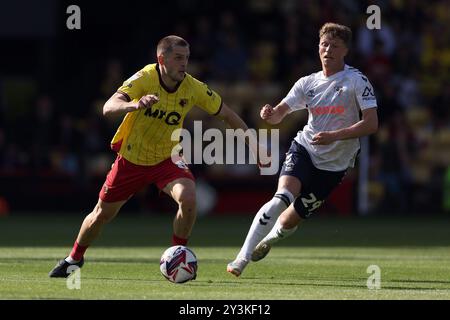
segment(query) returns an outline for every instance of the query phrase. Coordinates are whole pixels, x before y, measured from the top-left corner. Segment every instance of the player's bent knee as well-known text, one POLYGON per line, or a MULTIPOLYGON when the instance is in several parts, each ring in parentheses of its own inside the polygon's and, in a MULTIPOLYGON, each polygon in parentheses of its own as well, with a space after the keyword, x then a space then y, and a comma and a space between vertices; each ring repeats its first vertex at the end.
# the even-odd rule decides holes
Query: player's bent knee
POLYGON ((187 209, 191 208, 194 210, 195 210, 196 204, 196 198, 195 194, 189 193, 190 194, 185 194, 180 197, 178 201, 179 205, 182 209, 187 209))
POLYGON ((101 223, 107 223, 111 221, 116 216, 120 209, 126 201, 113 202, 113 203, 104 202, 100 200, 93 212, 94 219, 98 222, 101 223))
POLYGON ((180 204, 180 208, 181 214, 185 217, 195 218, 196 216, 196 207, 195 202, 191 202, 187 201, 187 202, 180 204))
POLYGON ((94 224, 102 224, 109 223, 114 218, 117 213, 117 210, 113 208, 103 208, 100 206, 96 206, 96 207, 92 213, 91 212, 92 222, 94 224))
POLYGON ((95 224, 104 224, 110 222, 113 218, 115 216, 104 212, 100 210, 99 210, 92 213, 92 223, 95 224))
POLYGON ((282 228, 287 229, 291 229, 296 227, 301 221, 301 219, 296 212, 293 211, 295 210, 292 210, 288 213, 290 214, 282 214, 279 219, 280 225, 281 223, 282 228))
POLYGON ((301 190, 301 183, 299 179, 295 177, 289 176, 282 176, 279 181, 277 193, 284 191, 286 191, 293 195, 293 197, 297 197, 300 194, 301 190))

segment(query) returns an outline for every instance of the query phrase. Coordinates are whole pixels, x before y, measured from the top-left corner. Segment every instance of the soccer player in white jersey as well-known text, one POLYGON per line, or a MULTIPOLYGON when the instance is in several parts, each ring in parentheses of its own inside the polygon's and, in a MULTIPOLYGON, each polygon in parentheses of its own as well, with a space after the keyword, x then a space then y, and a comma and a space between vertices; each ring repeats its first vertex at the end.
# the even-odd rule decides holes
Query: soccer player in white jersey
POLYGON ((227 271, 238 277, 250 261, 258 261, 265 257, 274 243, 294 233, 300 223, 318 209, 334 188, 339 185, 349 167, 353 167, 359 147, 359 137, 375 133, 378 127, 377 104, 373 89, 368 79, 358 70, 345 64, 344 59, 349 49, 352 33, 348 27, 334 23, 326 23, 321 28, 319 34, 319 54, 322 65, 322 71, 300 78, 294 85, 286 97, 274 108, 267 104, 260 110, 260 116, 270 124, 279 124, 290 112, 305 109, 309 112, 308 122, 293 140, 283 165, 278 182, 278 187, 274 197, 259 210, 254 219, 244 243, 235 260, 228 264, 227 271))

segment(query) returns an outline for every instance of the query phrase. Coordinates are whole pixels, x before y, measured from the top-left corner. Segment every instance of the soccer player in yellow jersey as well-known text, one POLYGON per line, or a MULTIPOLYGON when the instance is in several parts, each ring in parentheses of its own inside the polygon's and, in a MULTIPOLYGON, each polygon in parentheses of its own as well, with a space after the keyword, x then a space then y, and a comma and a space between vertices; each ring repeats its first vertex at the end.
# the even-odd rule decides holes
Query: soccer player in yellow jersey
POLYGON ((194 177, 181 158, 177 161, 172 161, 172 150, 178 142, 171 139, 173 131, 182 127, 184 118, 194 105, 226 122, 231 128, 247 130, 247 126, 240 117, 225 104, 219 95, 197 79, 186 73, 190 53, 189 45, 183 38, 171 35, 160 40, 157 47, 157 63, 148 65, 128 79, 105 104, 103 110, 104 115, 126 115, 111 142, 112 149, 117 152, 117 157, 99 194, 99 200, 92 212, 85 218, 71 252, 69 256, 59 262, 49 274, 50 277, 67 277, 74 266, 81 267, 84 262, 84 252, 98 236, 104 224, 112 220, 130 197, 139 190, 153 182, 158 188, 172 197, 178 203, 178 211, 173 222, 172 245, 186 245, 196 218, 196 194, 194 177))

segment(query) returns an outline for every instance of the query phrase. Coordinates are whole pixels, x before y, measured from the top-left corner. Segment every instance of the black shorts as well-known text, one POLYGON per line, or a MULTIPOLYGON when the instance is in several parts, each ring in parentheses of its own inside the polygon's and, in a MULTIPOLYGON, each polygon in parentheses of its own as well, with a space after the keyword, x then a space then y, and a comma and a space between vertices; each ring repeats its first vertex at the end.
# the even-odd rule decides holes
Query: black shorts
POLYGON ((347 170, 341 171, 334 171, 320 170, 314 166, 307 150, 301 145, 294 140, 291 145, 288 151, 280 173, 280 177, 285 175, 297 177, 301 183, 301 190, 300 195, 294 200, 294 207, 299 215, 306 220, 314 211, 320 207, 336 186, 340 184, 347 170))

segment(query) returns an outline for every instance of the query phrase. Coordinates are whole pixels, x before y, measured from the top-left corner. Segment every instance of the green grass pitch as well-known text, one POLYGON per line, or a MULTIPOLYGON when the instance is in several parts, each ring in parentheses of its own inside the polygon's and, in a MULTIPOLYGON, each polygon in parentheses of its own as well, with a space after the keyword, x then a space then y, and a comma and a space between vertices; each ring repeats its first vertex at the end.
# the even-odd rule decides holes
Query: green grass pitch
POLYGON ((170 246, 172 216, 133 215, 124 212, 105 228, 101 236, 86 254, 86 264, 81 270, 80 289, 69 290, 65 279, 50 279, 47 275, 58 259, 68 255, 82 219, 83 215, 42 215, 12 216, 0 218, 0 299, 150 299, 173 300, 196 299, 253 300, 358 299, 450 299, 450 221, 449 217, 363 218, 314 217, 299 228, 296 234, 275 246, 264 260, 249 265, 241 277, 236 278, 226 272, 226 264, 234 258, 252 220, 252 216, 202 217, 198 219, 189 246, 197 254, 199 266, 197 280, 179 285, 170 283, 159 273, 159 259, 163 251, 170 246), (381 289, 369 290, 367 286, 369 265, 377 265, 381 272, 381 289))

